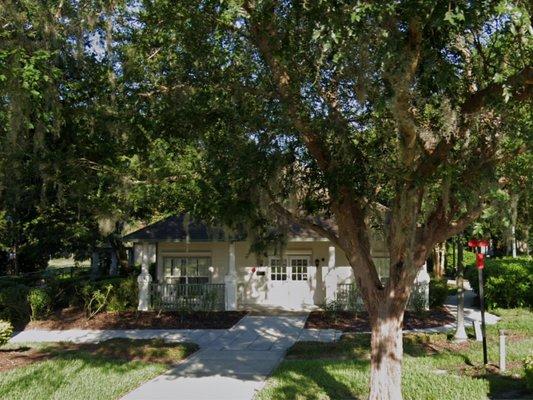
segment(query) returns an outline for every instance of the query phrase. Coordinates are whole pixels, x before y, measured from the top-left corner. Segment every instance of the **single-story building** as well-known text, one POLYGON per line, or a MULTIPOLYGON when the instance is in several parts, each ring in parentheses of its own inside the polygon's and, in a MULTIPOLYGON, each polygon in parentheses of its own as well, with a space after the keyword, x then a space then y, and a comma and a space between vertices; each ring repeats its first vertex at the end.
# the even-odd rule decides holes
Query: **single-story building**
MULTIPOLYGON (((163 287, 190 285, 223 285, 224 297, 223 303, 226 310, 245 309, 264 309, 305 310, 319 307, 335 299, 340 289, 354 283, 353 272, 344 254, 330 241, 311 230, 294 225, 289 228, 288 240, 281 250, 273 251, 260 257, 250 252, 250 241, 243 235, 218 227, 212 227, 189 218, 187 214, 165 218, 125 236, 124 241, 133 243, 133 263, 143 265, 143 278, 139 277, 140 286, 157 284, 163 287), (146 276, 150 264, 155 265, 155 276, 146 276)), ((384 242, 376 236, 371 242, 372 255, 377 266, 380 277, 387 279, 389 258, 384 242)), ((141 301, 140 309, 149 308, 150 300, 141 301)))

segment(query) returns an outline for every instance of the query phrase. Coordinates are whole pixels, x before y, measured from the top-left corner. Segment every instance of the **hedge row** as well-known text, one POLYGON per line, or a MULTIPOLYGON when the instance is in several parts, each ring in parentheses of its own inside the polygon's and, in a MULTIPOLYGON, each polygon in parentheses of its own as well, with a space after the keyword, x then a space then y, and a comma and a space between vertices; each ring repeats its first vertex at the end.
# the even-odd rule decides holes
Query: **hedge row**
POLYGON ((10 285, 0 286, 0 318, 9 321, 19 328, 30 320, 42 319, 47 317, 52 311, 71 306, 84 308, 89 315, 102 311, 124 311, 136 309, 138 301, 138 287, 135 277, 118 277, 94 281, 84 278, 68 278, 50 279, 38 287, 31 287, 15 281, 10 285))
MULTIPOLYGON (((485 268, 483 272, 484 278, 484 282, 485 302, 488 308, 494 308, 533 307, 533 261, 531 257, 514 258, 507 257, 499 259, 487 259, 485 263, 485 268)), ((473 266, 466 267, 465 276, 469 281, 473 289, 477 293, 479 289, 478 270, 473 266)))

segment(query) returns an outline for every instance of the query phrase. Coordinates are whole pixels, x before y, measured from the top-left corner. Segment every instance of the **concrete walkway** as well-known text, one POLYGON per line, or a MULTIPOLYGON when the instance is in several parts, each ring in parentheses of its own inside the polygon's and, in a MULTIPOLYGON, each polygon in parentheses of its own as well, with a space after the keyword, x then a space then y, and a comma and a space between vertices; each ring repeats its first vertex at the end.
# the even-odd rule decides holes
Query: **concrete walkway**
MULTIPOLYGON (((266 379, 284 357, 285 351, 302 336, 306 315, 292 316, 246 316, 239 323, 205 346, 199 351, 174 368, 146 383, 124 397, 125 400, 155 400, 172 399, 189 400, 208 399, 227 400, 251 399, 263 386, 266 379)), ((338 337, 335 331, 319 332, 315 336, 315 340, 333 341, 338 337)))
MULTIPOLYGON (((474 321, 481 322, 481 311, 473 305, 476 295, 472 289, 468 281, 465 280, 464 285, 464 311, 465 325, 469 324, 470 326, 474 321)), ((457 308, 458 300, 457 295, 452 295, 447 297, 445 303, 445 307, 449 310, 452 315, 457 316, 457 308)), ((489 325, 496 324, 500 319, 498 316, 485 312, 485 322, 489 325)), ((449 280, 448 283, 455 283, 455 280, 449 280)))

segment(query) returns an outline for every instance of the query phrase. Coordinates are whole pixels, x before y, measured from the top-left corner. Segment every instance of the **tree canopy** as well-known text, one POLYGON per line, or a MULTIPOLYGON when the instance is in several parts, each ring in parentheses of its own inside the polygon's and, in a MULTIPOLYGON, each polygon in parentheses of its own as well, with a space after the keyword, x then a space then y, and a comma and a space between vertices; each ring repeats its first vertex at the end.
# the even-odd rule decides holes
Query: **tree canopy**
POLYGON ((533 69, 533 48, 530 4, 520 1, 437 2, 420 0, 389 3, 337 1, 304 2, 261 0, 108 1, 94 3, 9 1, 0 6, 1 37, 4 44, 0 51, 0 138, 2 142, 0 165, 0 227, 4 248, 39 243, 47 256, 78 243, 94 243, 97 225, 185 210, 229 225, 246 224, 258 253, 282 238, 272 234, 290 223, 305 225, 334 242, 349 260, 372 322, 372 357, 371 398, 400 398, 401 322, 413 281, 435 243, 459 233, 479 217, 501 185, 510 193, 527 184, 531 166, 533 69), (382 283, 371 257, 370 239, 375 234, 385 239, 390 255, 389 281, 382 283))

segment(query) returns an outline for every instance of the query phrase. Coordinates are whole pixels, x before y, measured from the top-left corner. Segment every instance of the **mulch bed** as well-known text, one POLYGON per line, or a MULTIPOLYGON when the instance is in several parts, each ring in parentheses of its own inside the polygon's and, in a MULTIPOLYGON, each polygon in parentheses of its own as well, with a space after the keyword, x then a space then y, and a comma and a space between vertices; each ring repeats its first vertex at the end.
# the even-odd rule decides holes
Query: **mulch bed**
POLYGON ((34 362, 43 361, 52 357, 50 354, 44 353, 32 348, 26 347, 19 347, 21 348, 9 349, 0 349, 0 372, 6 371, 14 368, 34 363, 34 362))
MULTIPOLYGON (((337 313, 336 318, 330 313, 323 311, 312 311, 307 320, 305 326, 306 329, 334 329, 345 332, 369 332, 371 329, 368 320, 368 316, 366 312, 355 313, 353 312, 341 312, 337 313)), ((418 329, 439 327, 454 322, 455 318, 444 308, 438 308, 422 313, 416 313, 408 311, 405 312, 403 327, 405 329, 418 329)))
POLYGON ((93 329, 97 330, 110 329, 227 329, 231 327, 248 313, 237 311, 230 311, 206 313, 197 312, 184 314, 176 312, 138 312, 134 311, 122 312, 103 312, 88 320, 84 311, 78 309, 70 308, 53 313, 47 320, 29 322, 25 329, 51 329, 55 330, 78 329, 93 329))

